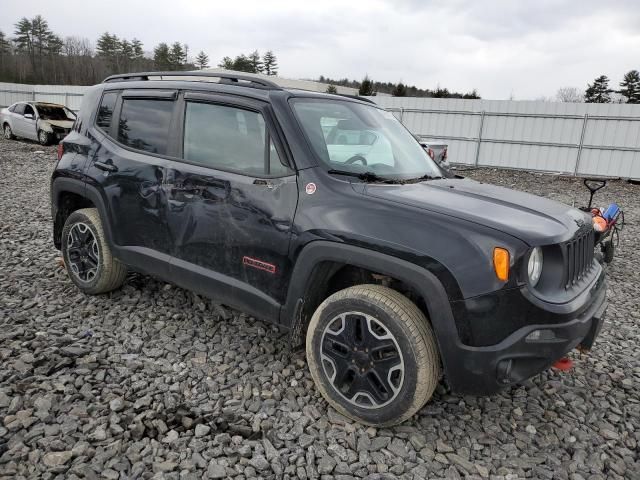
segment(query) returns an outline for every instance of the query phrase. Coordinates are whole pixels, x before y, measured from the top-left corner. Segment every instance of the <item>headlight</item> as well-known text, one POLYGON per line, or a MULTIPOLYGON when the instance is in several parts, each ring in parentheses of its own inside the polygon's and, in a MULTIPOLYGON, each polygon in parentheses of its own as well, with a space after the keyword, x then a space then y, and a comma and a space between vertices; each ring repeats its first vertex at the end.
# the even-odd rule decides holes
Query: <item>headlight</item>
POLYGON ((542 251, 539 247, 535 247, 532 251, 529 257, 528 266, 528 276, 530 284, 534 287, 538 282, 541 275, 543 263, 543 256, 542 251))

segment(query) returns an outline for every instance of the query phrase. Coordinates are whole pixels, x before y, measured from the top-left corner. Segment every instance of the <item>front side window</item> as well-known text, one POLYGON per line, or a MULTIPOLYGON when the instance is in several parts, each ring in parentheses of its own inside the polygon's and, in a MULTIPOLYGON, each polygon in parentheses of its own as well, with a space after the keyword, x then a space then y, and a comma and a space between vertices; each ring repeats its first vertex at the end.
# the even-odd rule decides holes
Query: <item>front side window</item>
POLYGON ((100 128, 106 132, 108 132, 110 128, 114 109, 118 94, 117 92, 109 92, 104 94, 98 112, 96 120, 96 125, 100 128))
POLYGON ((228 106, 193 102, 187 102, 186 109, 184 131, 183 158, 186 160, 217 169, 234 171, 252 176, 271 175, 284 175, 289 171, 281 162, 273 143, 269 138, 264 120, 261 114, 257 112, 228 106))
POLYGON ((150 99, 132 99, 124 98, 118 125, 117 141, 129 147, 152 153, 164 155, 167 151, 170 124, 174 102, 170 100, 150 99))
POLYGON ((443 174, 412 135, 392 114, 376 107, 348 101, 308 99, 292 99, 293 108, 313 150, 329 169, 358 173, 373 173, 379 176, 398 180, 424 177, 439 177, 443 174))
POLYGON ((24 110, 24 114, 25 116, 30 114, 31 115, 35 117, 35 113, 33 108, 31 105, 27 104, 26 103, 24 110))

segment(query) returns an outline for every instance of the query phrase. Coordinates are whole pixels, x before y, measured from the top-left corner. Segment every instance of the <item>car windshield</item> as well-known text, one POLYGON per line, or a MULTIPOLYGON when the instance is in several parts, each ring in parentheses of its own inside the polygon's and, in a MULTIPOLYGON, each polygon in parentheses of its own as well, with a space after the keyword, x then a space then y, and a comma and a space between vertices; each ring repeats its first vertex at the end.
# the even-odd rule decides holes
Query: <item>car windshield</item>
POLYGON ((349 101, 298 98, 292 100, 293 108, 314 151, 330 170, 342 173, 365 174, 364 178, 383 178, 397 180, 407 180, 417 178, 440 178, 442 173, 418 142, 404 126, 390 113, 376 107, 349 101))
POLYGON ((52 106, 48 106, 38 105, 36 107, 40 118, 44 120, 63 121, 74 121, 76 117, 70 110, 65 107, 52 106))

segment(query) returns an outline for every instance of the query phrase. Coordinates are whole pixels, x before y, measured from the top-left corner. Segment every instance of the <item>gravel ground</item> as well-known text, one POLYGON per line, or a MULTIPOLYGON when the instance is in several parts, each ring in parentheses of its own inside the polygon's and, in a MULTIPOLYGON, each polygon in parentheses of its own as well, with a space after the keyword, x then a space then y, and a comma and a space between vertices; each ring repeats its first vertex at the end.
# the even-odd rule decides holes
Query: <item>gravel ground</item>
MULTIPOLYGON (((601 197, 602 202, 615 199, 626 207, 628 224, 616 259, 609 271, 609 319, 590 356, 574 354, 575 368, 567 374, 549 370, 523 385, 488 398, 454 396, 441 386, 430 403, 403 425, 388 429, 362 428, 331 410, 315 390, 303 354, 289 351, 285 337, 275 328, 173 286, 141 275, 132 275, 122 289, 112 294, 92 297, 81 294, 67 278, 52 244, 48 179, 54 164, 56 150, 30 143, 0 140, 0 443, 0 476, 15 478, 337 478, 502 478, 579 479, 640 478, 638 447, 640 439, 640 363, 638 358, 640 277, 639 240, 640 187, 614 181, 601 197)), ((505 171, 481 170, 467 173, 471 177, 566 201, 585 203, 585 191, 578 180, 505 171)))

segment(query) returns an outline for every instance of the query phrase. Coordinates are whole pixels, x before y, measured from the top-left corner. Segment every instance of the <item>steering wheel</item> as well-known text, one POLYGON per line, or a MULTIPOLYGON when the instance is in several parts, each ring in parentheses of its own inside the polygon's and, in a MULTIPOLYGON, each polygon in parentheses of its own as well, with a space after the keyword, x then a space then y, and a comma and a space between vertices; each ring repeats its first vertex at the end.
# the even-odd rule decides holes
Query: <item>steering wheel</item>
POLYGON ((358 154, 349 158, 344 164, 346 165, 350 165, 358 161, 362 162, 363 165, 367 165, 367 160, 362 155, 358 154))

